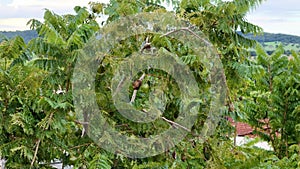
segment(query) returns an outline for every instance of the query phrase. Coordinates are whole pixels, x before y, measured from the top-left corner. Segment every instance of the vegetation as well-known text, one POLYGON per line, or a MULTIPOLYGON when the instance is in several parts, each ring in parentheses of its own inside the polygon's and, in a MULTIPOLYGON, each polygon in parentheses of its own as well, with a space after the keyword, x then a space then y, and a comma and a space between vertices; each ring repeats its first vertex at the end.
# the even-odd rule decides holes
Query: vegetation
MULTIPOLYGON (((111 23, 119 22, 122 17, 149 11, 161 15, 166 13, 162 0, 111 0, 109 4, 91 2, 89 8, 75 6, 75 15, 57 15, 46 8, 43 22, 33 19, 28 22, 29 26, 39 34, 27 43, 19 36, 9 39, 4 38, 0 43, 0 107, 1 111, 0 138, 0 157, 6 159, 6 168, 50 168, 53 161, 60 160, 64 166, 71 165, 75 168, 268 168, 300 168, 300 67, 300 54, 292 50, 290 57, 284 55, 283 45, 277 47, 270 56, 255 40, 240 35, 239 30, 244 34, 252 33, 256 34, 263 33, 261 28, 246 21, 245 17, 248 11, 259 5, 263 0, 236 0, 223 2, 218 0, 193 1, 185 0, 180 1, 174 0, 166 2, 173 4, 177 17, 188 21, 197 28, 192 30, 207 37, 216 49, 217 58, 222 62, 224 69, 215 81, 224 85, 226 94, 224 107, 219 107, 222 117, 229 116, 236 120, 246 122, 252 125, 259 136, 272 145, 274 151, 268 151, 248 146, 239 147, 233 144, 230 137, 234 137, 234 130, 225 118, 221 120, 213 133, 203 138, 201 134, 209 114, 212 93, 209 74, 213 72, 197 51, 205 52, 205 48, 192 49, 189 42, 185 44, 169 36, 163 36, 150 32, 121 39, 106 53, 95 53, 99 65, 95 76, 82 68, 83 75, 72 79, 76 61, 82 61, 82 56, 90 41, 99 38, 99 28, 101 32, 118 30, 118 27, 109 27, 111 23), (164 110, 163 116, 158 112, 158 119, 150 123, 138 124, 123 117, 114 105, 111 94, 114 83, 113 72, 121 66, 122 61, 141 51, 141 45, 148 42, 164 55, 168 54, 188 65, 201 91, 193 90, 195 95, 200 96, 196 102, 200 104, 194 124, 184 139, 177 145, 156 156, 139 159, 126 157, 122 152, 110 152, 97 145, 90 136, 91 128, 88 112, 82 111, 84 121, 78 120, 73 99, 73 86, 75 82, 91 76, 95 77, 95 94, 98 106, 109 124, 125 135, 132 137, 150 137, 168 129, 179 116, 180 103, 185 103, 175 79, 163 71, 149 68, 137 73, 131 81, 142 77, 142 86, 128 88, 129 94, 138 91, 133 104, 137 110, 145 110, 154 105, 160 110, 164 110), (95 19, 103 14, 109 15, 108 20, 100 26, 95 19), (248 50, 256 46, 257 57, 252 59, 248 50), (263 132, 264 123, 260 119, 268 119, 269 132, 263 132), (160 96, 161 100, 151 99, 151 91, 160 96)), ((76 100, 85 108, 92 106, 81 100, 76 100)), ((119 140, 107 138, 111 144, 119 140)), ((134 149, 143 148, 136 144, 134 149)), ((83 89, 86 95, 92 95, 83 89)), ((95 43, 95 47, 102 48, 95 43)))
MULTIPOLYGON (((289 55, 291 55, 293 50, 294 51, 299 52, 300 50, 300 36, 281 34, 276 34, 264 32, 264 33, 255 36, 252 34, 243 34, 240 32, 238 33, 250 39, 252 39, 260 43, 264 48, 268 54, 272 54, 281 43, 284 47, 284 54, 289 55)), ((14 37, 19 36, 23 37, 23 38, 26 44, 27 43, 32 39, 37 37, 37 34, 35 30, 28 30, 24 31, 0 31, 0 35, 2 35, 7 38, 10 39, 14 37)), ((251 56, 256 56, 255 48, 251 48, 250 51, 251 56)))
MULTIPOLYGON (((275 43, 290 44, 294 44, 297 46, 298 44, 298 50, 300 47, 300 38, 299 36, 283 34, 277 34, 264 32, 261 34, 255 36, 252 34, 243 34, 240 32, 238 33, 250 39, 252 39, 258 42, 263 45, 264 43, 268 44, 269 43, 275 43)), ((24 40, 26 42, 27 42, 32 39, 37 37, 38 36, 35 30, 26 30, 24 31, 0 31, 0 35, 1 34, 9 39, 10 39, 17 36, 21 36, 24 40)))
MULTIPOLYGON (((264 48, 268 54, 272 54, 280 45, 283 45, 284 49, 284 54, 289 55, 291 55, 293 50, 294 51, 299 52, 300 50, 300 37, 291 35, 281 34, 263 33, 262 35, 254 36, 254 35, 250 33, 251 34, 244 34, 245 37, 255 40, 261 44, 264 48)), ((251 56, 255 56, 258 54, 254 51, 256 50, 254 48, 250 50, 251 54, 251 56)))
MULTIPOLYGON (((267 55, 265 51, 258 44, 257 49, 258 57, 254 64, 261 73, 248 77, 252 79, 249 83, 249 91, 247 93, 246 103, 244 108, 250 122, 257 126, 258 128, 262 128, 263 123, 260 119, 269 119, 265 122, 270 129, 268 134, 259 132, 260 135, 269 142, 271 142, 273 148, 276 155, 281 158, 290 156, 289 149, 290 146, 299 143, 300 134, 297 125, 299 125, 299 85, 298 81, 299 77, 299 56, 294 53, 290 58, 283 55, 284 50, 280 45, 272 55, 267 55)), ((251 74, 253 72, 247 71, 251 74)))

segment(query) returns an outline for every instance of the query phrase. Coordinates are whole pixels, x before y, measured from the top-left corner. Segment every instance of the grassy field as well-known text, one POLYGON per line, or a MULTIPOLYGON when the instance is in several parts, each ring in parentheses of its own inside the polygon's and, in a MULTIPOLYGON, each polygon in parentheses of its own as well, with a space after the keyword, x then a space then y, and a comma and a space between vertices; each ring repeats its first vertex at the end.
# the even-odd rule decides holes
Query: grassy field
POLYGON ((295 51, 300 51, 300 44, 290 43, 273 42, 266 42, 261 44, 264 46, 265 50, 269 51, 273 51, 274 50, 281 44, 283 45, 285 50, 288 51, 294 50, 295 51))
MULTIPOLYGON (((286 55, 290 55, 291 51, 294 51, 298 53, 300 52, 300 44, 296 43, 292 43, 278 42, 261 42, 260 44, 264 47, 265 51, 267 51, 269 54, 273 52, 278 46, 282 44, 284 48, 285 52, 286 55)), ((251 54, 255 53, 255 49, 253 48, 251 49, 250 50, 251 54)))

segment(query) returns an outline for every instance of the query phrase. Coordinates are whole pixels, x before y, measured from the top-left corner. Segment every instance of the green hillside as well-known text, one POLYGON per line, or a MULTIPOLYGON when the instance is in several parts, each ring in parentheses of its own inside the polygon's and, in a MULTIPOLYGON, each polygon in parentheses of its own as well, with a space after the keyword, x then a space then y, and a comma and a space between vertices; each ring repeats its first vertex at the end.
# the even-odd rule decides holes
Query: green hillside
POLYGON ((272 42, 290 43, 296 44, 300 44, 300 37, 298 36, 292 35, 282 34, 266 33, 266 31, 263 35, 257 36, 252 35, 254 34, 248 34, 243 36, 249 37, 248 38, 256 40, 261 43, 272 42))
MULTIPOLYGON (((268 54, 270 54, 281 44, 282 44, 285 50, 285 54, 288 55, 290 55, 292 50, 298 52, 300 52, 300 38, 299 36, 283 34, 266 33, 266 32, 263 34, 258 36, 254 36, 253 34, 242 35, 244 36, 251 39, 258 41, 264 48, 268 54)), ((256 55, 254 51, 256 50, 252 49, 251 50, 251 55, 256 55)))

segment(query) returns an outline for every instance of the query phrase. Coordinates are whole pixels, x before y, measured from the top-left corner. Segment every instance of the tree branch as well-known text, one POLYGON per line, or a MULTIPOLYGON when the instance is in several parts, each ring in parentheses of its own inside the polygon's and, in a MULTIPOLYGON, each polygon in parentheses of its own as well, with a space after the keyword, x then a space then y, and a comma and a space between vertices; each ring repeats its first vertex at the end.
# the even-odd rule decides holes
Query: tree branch
POLYGON ((113 93, 113 97, 119 92, 122 87, 124 83, 127 78, 128 77, 123 77, 121 81, 119 83, 116 89, 114 95, 113 93))
POLYGON ((73 121, 77 124, 85 125, 90 123, 88 122, 82 122, 75 120, 73 121))
POLYGON ((70 150, 79 148, 85 146, 91 145, 93 143, 86 143, 81 145, 75 146, 70 148, 70 150))
POLYGON ((40 143, 41 140, 39 139, 36 144, 36 148, 35 151, 34 156, 31 163, 31 168, 32 168, 36 159, 39 147, 40 143))
POLYGON ((181 31, 186 31, 192 34, 199 39, 200 39, 208 46, 212 46, 211 43, 210 43, 206 40, 198 35, 189 28, 188 27, 184 27, 182 28, 168 32, 167 33, 160 36, 161 37, 167 36, 174 33, 181 31))
POLYGON ((161 117, 161 118, 169 123, 170 123, 175 126, 177 126, 189 132, 191 132, 189 129, 173 121, 166 119, 165 117, 161 117))

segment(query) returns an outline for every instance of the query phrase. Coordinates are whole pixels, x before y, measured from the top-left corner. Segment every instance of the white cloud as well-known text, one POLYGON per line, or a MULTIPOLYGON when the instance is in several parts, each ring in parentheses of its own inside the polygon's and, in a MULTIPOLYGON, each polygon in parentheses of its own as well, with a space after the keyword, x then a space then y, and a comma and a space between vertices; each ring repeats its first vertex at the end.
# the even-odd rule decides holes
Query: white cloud
MULTIPOLYGON (((84 6, 88 7, 88 3, 92 0, 12 0, 12 2, 7 4, 7 5, 0 4, 0 18, 7 18, 20 16, 21 17, 43 16, 43 9, 48 9, 58 14, 74 13, 73 7, 78 6, 84 6)), ((98 2, 109 2, 109 0, 101 0, 98 2)))
POLYGON ((0 18, 4 19, 15 18, 22 18, 27 17, 25 18, 42 17, 43 15, 43 9, 41 8, 29 7, 31 6, 26 7, 18 8, 11 6, 0 6, 0 18))
POLYGON ((0 26, 1 30, 9 31, 22 30, 28 30, 29 28, 30 27, 26 26, 27 22, 31 19, 27 18, 9 18, 7 19, 0 19, 0 26))
MULTIPOLYGON (((40 18, 43 18, 44 10, 46 8, 60 15, 65 14, 74 14, 74 6, 88 6, 88 3, 92 0, 11 0, 11 2, 6 0, 6 3, 2 2, 0 4, 0 30, 4 30, 8 31, 13 30, 23 30, 30 29, 25 25, 29 20, 33 18, 41 20, 40 18)), ((99 2, 109 3, 109 0, 100 0, 99 2)))
POLYGON ((250 22, 255 24, 263 28, 265 32, 274 33, 280 33, 287 34, 296 35, 300 36, 300 21, 288 20, 286 20, 282 18, 269 18, 263 17, 259 18, 253 17, 249 17, 248 19, 250 22))
POLYGON ((90 1, 91 0, 62 0, 64 1, 58 0, 21 0, 12 0, 14 1, 7 6, 9 6, 18 7, 16 8, 23 7, 30 7, 47 8, 58 8, 74 6, 78 5, 81 6, 87 6, 90 1))
POLYGON ((268 0, 262 4, 255 10, 250 13, 247 17, 248 21, 257 25, 263 28, 265 32, 276 33, 282 33, 296 35, 300 36, 300 1, 298 0, 268 0))

